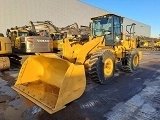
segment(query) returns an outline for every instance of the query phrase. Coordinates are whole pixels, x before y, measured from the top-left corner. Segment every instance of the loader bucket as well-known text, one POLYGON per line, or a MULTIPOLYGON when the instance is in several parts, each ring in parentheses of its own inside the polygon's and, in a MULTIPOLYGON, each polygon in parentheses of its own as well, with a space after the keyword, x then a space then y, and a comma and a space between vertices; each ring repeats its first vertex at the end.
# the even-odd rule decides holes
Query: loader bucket
POLYGON ((46 111, 51 114, 58 111, 63 108, 64 108, 66 104, 80 97, 83 93, 85 89, 86 84, 86 80, 84 66, 82 65, 76 65, 58 57, 53 55, 52 57, 41 55, 34 55, 36 56, 31 56, 27 58, 27 59, 23 64, 19 73, 18 78, 15 84, 12 88, 16 91, 21 95, 42 108, 46 111))

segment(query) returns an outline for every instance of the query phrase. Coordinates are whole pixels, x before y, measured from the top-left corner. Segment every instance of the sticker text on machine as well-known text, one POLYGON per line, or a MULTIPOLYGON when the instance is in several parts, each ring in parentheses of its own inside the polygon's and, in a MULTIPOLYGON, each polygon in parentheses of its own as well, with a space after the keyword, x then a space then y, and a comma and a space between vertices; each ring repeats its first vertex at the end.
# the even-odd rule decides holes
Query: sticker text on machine
POLYGON ((49 42, 49 40, 37 40, 37 42, 49 42))

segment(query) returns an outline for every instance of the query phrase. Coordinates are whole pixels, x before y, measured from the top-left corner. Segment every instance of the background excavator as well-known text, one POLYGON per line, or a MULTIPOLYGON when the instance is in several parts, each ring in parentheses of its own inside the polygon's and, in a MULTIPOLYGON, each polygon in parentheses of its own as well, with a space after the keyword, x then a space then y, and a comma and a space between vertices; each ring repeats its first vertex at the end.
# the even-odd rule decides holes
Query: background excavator
POLYGON ((40 33, 36 31, 34 26, 30 21, 30 25, 31 27, 29 28, 25 26, 23 27, 17 27, 9 29, 7 29, 7 34, 6 32, 7 37, 9 37, 11 41, 12 45, 12 48, 13 52, 20 53, 27 53, 44 52, 52 52, 51 46, 49 46, 53 43, 52 42, 50 37, 46 35, 40 35, 40 33))
POLYGON ((14 65, 21 66, 21 65, 29 55, 33 55, 36 53, 49 53, 53 52, 52 45, 53 43, 50 37, 48 36, 40 36, 38 32, 36 32, 34 27, 31 23, 32 28, 31 26, 29 29, 26 26, 22 27, 16 27, 9 29, 8 28, 6 33, 7 37, 3 37, 5 36, 1 33, 0 38, 0 70, 2 70, 9 69, 12 62, 13 64, 14 65))
POLYGON ((30 21, 34 26, 36 31, 46 31, 50 36, 53 40, 53 49, 56 53, 56 51, 61 51, 63 47, 62 44, 63 46, 63 40, 64 38, 68 38, 70 41, 71 44, 72 42, 80 40, 80 39, 88 39, 89 34, 90 36, 90 31, 91 31, 89 26, 80 26, 80 28, 79 28, 77 23, 74 23, 65 27, 57 27, 50 21, 40 21, 34 22, 30 21), (83 35, 83 38, 82 37, 83 35))
POLYGON ((38 32, 43 32, 48 36, 52 38, 52 45, 51 45, 53 50, 56 51, 62 49, 62 45, 60 44, 62 44, 62 40, 64 36, 64 34, 60 33, 59 28, 54 25, 51 21, 40 21, 34 22, 30 21, 30 25, 26 27, 30 28, 28 29, 35 28, 35 31, 38 32), (33 26, 35 27, 32 27, 33 26))
POLYGON ((108 14, 104 15, 91 18, 92 22, 92 36, 89 41, 85 42, 81 42, 81 41, 70 44, 69 39, 65 38, 63 41, 63 53, 62 57, 59 57, 55 54, 50 55, 42 54, 37 55, 28 57, 22 66, 15 84, 12 88, 28 100, 39 106, 51 114, 56 112, 64 108, 66 104, 80 97, 84 92, 86 85, 86 80, 85 69, 87 69, 90 76, 92 80, 101 84, 106 84, 110 82, 114 77, 115 67, 116 63, 121 63, 123 70, 127 72, 133 72, 138 68, 139 62, 142 58, 142 52, 137 50, 137 42, 134 37, 134 33, 133 29, 136 24, 127 25, 126 28, 128 32, 127 35, 122 33, 123 29, 122 25, 123 21, 123 17, 112 14, 108 14))
POLYGON ((142 36, 138 36, 137 38, 139 43, 139 49, 144 50, 148 50, 159 51, 160 49, 160 39, 155 38, 151 38, 142 36))

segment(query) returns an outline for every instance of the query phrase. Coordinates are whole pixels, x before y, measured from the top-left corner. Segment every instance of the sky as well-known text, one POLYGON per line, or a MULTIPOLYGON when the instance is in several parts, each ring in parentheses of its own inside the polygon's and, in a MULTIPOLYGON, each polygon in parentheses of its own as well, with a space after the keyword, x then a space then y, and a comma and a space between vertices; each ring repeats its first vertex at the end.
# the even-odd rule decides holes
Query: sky
POLYGON ((160 0, 80 0, 83 2, 87 3, 91 5, 114 13, 137 21, 148 25, 151 26, 151 37, 158 37, 160 33, 160 0))

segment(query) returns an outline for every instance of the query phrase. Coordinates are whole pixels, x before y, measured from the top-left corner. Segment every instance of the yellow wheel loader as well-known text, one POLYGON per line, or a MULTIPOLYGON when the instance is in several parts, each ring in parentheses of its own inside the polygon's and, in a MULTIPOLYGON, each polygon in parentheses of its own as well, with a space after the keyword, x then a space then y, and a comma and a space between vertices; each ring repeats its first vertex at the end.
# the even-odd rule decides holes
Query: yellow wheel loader
POLYGON ((136 49, 136 40, 134 37, 134 32, 132 32, 135 24, 130 25, 126 26, 127 29, 130 28, 130 31, 127 30, 129 35, 122 34, 122 29, 123 17, 111 14, 104 15, 92 18, 93 23, 92 28, 92 36, 88 42, 81 41, 70 44, 69 40, 66 37, 63 41, 63 52, 62 59, 54 54, 50 55, 42 54, 37 54, 37 56, 32 56, 27 59, 22 66, 15 84, 12 88, 28 100, 39 106, 51 114, 56 112, 65 107, 66 104, 80 97, 84 92, 86 86, 86 82, 85 69, 88 69, 91 79, 101 84, 106 84, 111 81, 114 75, 115 68, 115 64, 119 62, 122 64, 124 70, 128 72, 134 72, 137 68, 139 64, 139 60, 142 59, 142 53, 136 49))

